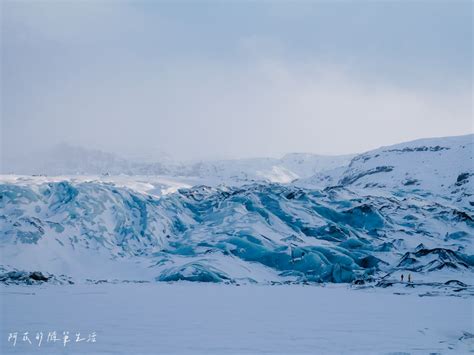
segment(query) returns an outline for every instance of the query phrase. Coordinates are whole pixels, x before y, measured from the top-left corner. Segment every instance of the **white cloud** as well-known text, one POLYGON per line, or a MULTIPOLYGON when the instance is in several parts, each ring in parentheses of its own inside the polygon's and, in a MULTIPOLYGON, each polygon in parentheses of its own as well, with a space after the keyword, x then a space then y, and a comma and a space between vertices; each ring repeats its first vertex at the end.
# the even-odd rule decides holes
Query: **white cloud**
POLYGON ((157 25, 128 5, 113 7, 81 1, 80 6, 45 6, 40 17, 35 7, 9 14, 8 40, 17 44, 16 35, 28 35, 31 58, 25 66, 33 72, 20 82, 18 74, 10 71, 6 89, 17 95, 4 105, 3 145, 8 154, 35 149, 63 141, 123 153, 166 151, 179 158, 266 156, 298 151, 333 154, 359 152, 379 146, 422 137, 464 134, 472 132, 472 87, 457 91, 447 88, 397 86, 374 75, 363 77, 346 65, 324 62, 316 57, 310 60, 294 59, 279 39, 258 35, 244 36, 232 44, 239 58, 208 57, 203 49, 203 56, 182 53, 167 57, 167 50, 173 51, 159 40, 164 36, 172 37, 172 25, 167 33, 165 24, 157 25), (133 39, 142 41, 147 45, 135 53, 133 39), (46 56, 41 65, 35 55, 46 56), (140 33, 148 33, 144 39, 140 33))

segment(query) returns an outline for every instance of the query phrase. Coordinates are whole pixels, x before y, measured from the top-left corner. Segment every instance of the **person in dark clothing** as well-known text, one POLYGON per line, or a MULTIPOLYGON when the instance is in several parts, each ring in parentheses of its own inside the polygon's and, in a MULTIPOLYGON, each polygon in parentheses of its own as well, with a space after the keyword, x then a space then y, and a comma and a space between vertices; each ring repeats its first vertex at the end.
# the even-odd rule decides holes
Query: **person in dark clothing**
POLYGON ((401 274, 401 281, 402 283, 404 279, 404 275, 402 274, 401 274))
POLYGON ((409 274, 408 277, 408 282, 411 283, 411 274, 409 274))

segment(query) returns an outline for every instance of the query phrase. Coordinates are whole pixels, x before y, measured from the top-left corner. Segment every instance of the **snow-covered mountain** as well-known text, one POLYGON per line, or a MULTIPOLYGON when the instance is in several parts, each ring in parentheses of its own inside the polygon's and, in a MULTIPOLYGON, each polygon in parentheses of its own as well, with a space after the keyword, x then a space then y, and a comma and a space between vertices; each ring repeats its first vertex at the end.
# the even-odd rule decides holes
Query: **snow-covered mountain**
MULTIPOLYGON (((45 274, 64 275, 76 281, 87 279, 166 281, 255 282, 374 282, 384 286, 394 282, 401 273, 411 273, 416 281, 444 283, 458 280, 454 287, 463 288, 462 284, 472 284, 474 265, 474 247, 472 241, 474 222, 472 140, 471 136, 424 140, 383 148, 354 157, 348 166, 291 183, 250 182, 232 185, 175 187, 172 193, 159 194, 143 187, 147 183, 121 184, 118 180, 31 178, 5 176, 0 187, 0 244, 5 282, 23 273, 7 273, 12 270, 39 271, 45 274)), ((305 163, 314 164, 314 157, 293 155, 282 159, 291 172, 312 172, 305 163)), ((198 167, 203 175, 230 176, 225 164, 213 169, 198 167)), ((258 168, 261 161, 243 165, 258 168)))
POLYGON ((41 151, 14 159, 7 160, 2 167, 2 172, 6 173, 44 175, 112 175, 127 174, 125 175, 142 174, 148 172, 160 175, 166 175, 173 171, 169 169, 174 167, 168 156, 164 157, 163 161, 149 162, 135 161, 123 158, 115 154, 109 153, 94 149, 90 149, 63 143, 61 143, 45 151, 41 151))
POLYGON ((312 154, 298 153, 286 154, 282 159, 268 158, 238 159, 234 160, 206 161, 194 164, 184 169, 184 175, 199 178, 202 183, 209 185, 225 184, 228 185, 239 185, 256 181, 261 181, 281 183, 288 183, 296 179, 308 177, 320 172, 347 165, 353 156, 349 155, 339 156, 325 156, 312 154))
POLYGON ((322 188, 338 185, 362 192, 368 192, 375 193, 383 191, 400 194, 422 195, 430 194, 434 198, 450 201, 466 208, 473 205, 472 193, 473 189, 474 163, 473 157, 474 147, 474 134, 463 136, 417 140, 409 142, 381 148, 358 155, 353 158, 347 167, 342 166, 333 170, 319 173, 309 178, 298 181, 297 185, 313 188, 322 188))
POLYGON ((57 176, 58 175, 100 175, 159 176, 186 177, 210 185, 224 184, 231 185, 242 184, 254 181, 262 181, 286 183, 298 178, 307 178, 319 172, 347 165, 353 155, 335 156, 329 156, 301 153, 289 154, 280 159, 270 158, 235 159, 227 160, 213 160, 193 162, 182 162, 174 161, 167 155, 162 156, 156 161, 151 161, 150 157, 146 161, 125 159, 114 154, 65 144, 60 144, 45 152, 6 163, 2 170, 9 173, 57 176))

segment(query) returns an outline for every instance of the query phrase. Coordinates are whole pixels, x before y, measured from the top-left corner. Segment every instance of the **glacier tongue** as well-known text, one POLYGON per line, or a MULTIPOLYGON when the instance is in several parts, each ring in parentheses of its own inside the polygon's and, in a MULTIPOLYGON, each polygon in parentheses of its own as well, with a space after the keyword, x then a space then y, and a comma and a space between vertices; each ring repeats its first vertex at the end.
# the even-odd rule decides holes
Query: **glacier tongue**
POLYGON ((236 187, 214 187, 198 186, 161 197, 152 196, 107 183, 63 181, 39 184, 0 184, 0 197, 3 265, 6 269, 33 270, 76 278, 154 280, 161 281, 248 282, 363 282, 374 280, 393 273, 412 272, 414 279, 431 281, 468 280, 473 276, 474 259, 472 243, 473 220, 471 210, 437 202, 418 196, 401 196, 360 195, 344 187, 335 187, 324 190, 307 189, 290 185, 257 183, 236 187))
POLYGON ((420 282, 458 282, 470 284, 474 268, 474 253, 472 239, 474 228, 473 175, 473 135, 414 141, 371 151, 354 157, 348 166, 342 168, 338 159, 331 162, 336 169, 288 183, 299 174, 307 177, 322 158, 312 155, 288 155, 278 161, 283 167, 275 167, 275 161, 262 159, 198 166, 199 174, 193 177, 177 178, 159 176, 49 177, 23 177, 5 175, 0 178, 0 245, 2 256, 1 277, 26 279, 35 271, 50 275, 65 275, 76 280, 93 280, 192 281, 238 283, 325 282, 353 282, 360 285, 372 281, 385 286, 409 273, 420 282), (215 180, 202 178, 216 174, 215 180))

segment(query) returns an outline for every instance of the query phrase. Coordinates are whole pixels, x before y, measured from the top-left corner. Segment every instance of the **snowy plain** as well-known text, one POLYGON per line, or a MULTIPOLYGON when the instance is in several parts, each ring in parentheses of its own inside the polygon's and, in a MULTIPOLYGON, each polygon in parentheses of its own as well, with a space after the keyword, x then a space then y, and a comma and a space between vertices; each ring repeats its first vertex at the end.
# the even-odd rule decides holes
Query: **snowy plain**
POLYGON ((136 354, 289 354, 359 353, 416 354, 442 353, 463 354, 474 350, 473 297, 420 297, 418 293, 407 292, 405 287, 399 287, 400 294, 394 294, 394 290, 369 289, 357 290, 345 285, 318 286, 314 285, 270 286, 253 285, 235 286, 184 282, 172 284, 116 284, 59 286, 49 285, 31 287, 19 286, 2 287, 1 353, 136 354), (36 331, 45 333, 56 330, 61 341, 39 345, 33 338, 36 331), (96 332, 96 342, 75 342, 75 332, 83 334, 96 332), (16 347, 6 339, 10 332, 20 332, 16 347), (71 341, 64 346, 61 338, 64 331, 70 331, 71 341), (23 342, 20 338, 27 330, 33 343, 23 342))

